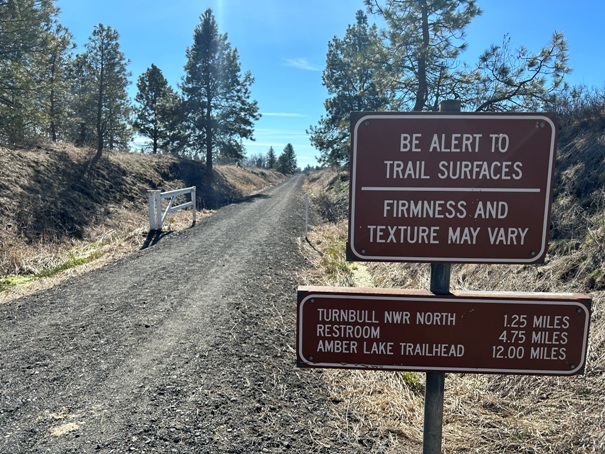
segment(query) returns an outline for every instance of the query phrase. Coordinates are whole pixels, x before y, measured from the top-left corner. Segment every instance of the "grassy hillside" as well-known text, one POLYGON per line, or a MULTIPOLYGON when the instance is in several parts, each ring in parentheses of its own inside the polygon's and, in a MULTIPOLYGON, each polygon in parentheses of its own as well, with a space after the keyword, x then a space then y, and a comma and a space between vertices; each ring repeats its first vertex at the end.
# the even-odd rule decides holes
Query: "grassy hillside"
MULTIPOLYGON (((81 271, 100 265, 142 247, 145 243, 149 231, 147 189, 168 190, 196 186, 199 217, 211 214, 213 209, 280 181, 283 177, 277 172, 231 166, 216 166, 213 178, 209 178, 202 163, 166 155, 152 156, 135 153, 107 153, 94 170, 84 175, 81 171, 90 158, 90 152, 66 145, 47 145, 31 149, 12 149, 0 148, 0 302, 52 282, 50 278, 56 279, 74 273, 76 264, 81 271), (37 283, 25 289, 23 284, 37 283)), ((191 226, 191 213, 182 211, 170 215, 164 228, 164 234, 191 226)))
MULTIPOLYGON (((446 379, 443 447, 446 452, 538 452, 571 453, 605 452, 605 322, 603 317, 605 290, 605 145, 604 124, 600 117, 595 121, 579 120, 562 122, 559 145, 549 253, 543 265, 456 265, 452 267, 451 287, 458 290, 555 292, 587 292, 593 299, 589 346, 585 375, 572 377, 550 377, 448 374, 446 379)), ((306 275, 306 283, 312 285, 368 286, 429 289, 430 268, 427 264, 351 263, 345 262, 346 221, 347 175, 343 172, 315 176, 309 187, 317 206, 329 222, 310 231, 306 253, 318 268, 306 275)), ((341 429, 362 433, 369 430, 380 430, 401 448, 392 452, 408 452, 405 446, 413 446, 409 452, 419 452, 422 439, 424 376, 419 373, 344 371, 325 371, 325 378, 332 384, 333 398, 346 404, 348 417, 341 429)))

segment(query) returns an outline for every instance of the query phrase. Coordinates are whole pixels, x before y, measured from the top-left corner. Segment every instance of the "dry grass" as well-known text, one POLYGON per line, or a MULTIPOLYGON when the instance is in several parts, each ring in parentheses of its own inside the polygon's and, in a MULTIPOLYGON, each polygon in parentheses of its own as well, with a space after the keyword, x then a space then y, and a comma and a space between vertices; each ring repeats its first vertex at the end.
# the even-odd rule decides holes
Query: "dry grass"
POLYGON ((305 189, 317 211, 328 223, 336 223, 347 217, 348 203, 348 173, 342 170, 336 169, 326 169, 321 171, 312 173, 307 179, 305 189))
POLYGON ((306 256, 314 266, 309 270, 305 280, 314 282, 314 285, 325 285, 354 286, 354 266, 346 261, 345 255, 346 233, 346 227, 341 221, 339 224, 326 224, 310 228, 307 237, 307 242, 304 249, 307 249, 306 256))
POLYGON ((268 186, 277 184, 283 181, 283 175, 271 170, 230 165, 217 166, 217 171, 231 186, 235 194, 242 196, 251 195, 268 186))

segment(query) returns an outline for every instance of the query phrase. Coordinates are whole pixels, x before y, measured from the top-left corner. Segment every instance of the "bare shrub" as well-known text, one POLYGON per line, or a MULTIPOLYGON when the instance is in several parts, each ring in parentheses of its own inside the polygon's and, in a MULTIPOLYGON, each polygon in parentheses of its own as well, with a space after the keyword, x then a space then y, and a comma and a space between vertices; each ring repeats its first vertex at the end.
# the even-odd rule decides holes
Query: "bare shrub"
POLYGON ((348 217, 348 197, 349 191, 348 178, 348 174, 339 170, 331 169, 324 169, 318 172, 312 172, 307 180, 307 190, 310 194, 310 198, 314 206, 325 222, 336 223, 348 217))

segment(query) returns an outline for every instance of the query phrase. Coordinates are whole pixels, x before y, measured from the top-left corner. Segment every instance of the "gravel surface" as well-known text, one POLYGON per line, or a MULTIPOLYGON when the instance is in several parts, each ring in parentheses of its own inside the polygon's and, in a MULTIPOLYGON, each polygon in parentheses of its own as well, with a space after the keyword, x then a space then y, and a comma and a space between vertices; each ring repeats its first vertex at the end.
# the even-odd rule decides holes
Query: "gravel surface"
POLYGON ((0 453, 156 452, 160 453, 271 452, 368 452, 368 439, 358 442, 337 427, 333 412, 337 410, 320 370, 305 370, 295 367, 295 315, 297 272, 306 265, 299 251, 298 239, 304 234, 303 176, 297 176, 281 185, 224 208, 192 228, 163 238, 158 244, 114 264, 69 281, 50 290, 0 306, 0 453))

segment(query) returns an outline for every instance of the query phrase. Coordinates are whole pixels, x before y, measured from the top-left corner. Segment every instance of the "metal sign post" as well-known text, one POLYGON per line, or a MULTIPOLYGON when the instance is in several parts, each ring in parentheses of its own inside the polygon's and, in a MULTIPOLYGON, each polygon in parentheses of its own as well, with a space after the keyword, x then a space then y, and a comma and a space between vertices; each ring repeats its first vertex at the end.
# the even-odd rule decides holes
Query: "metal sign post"
MULTIPOLYGON (((445 373, 426 372, 424 416, 423 445, 423 454, 441 454, 444 399, 444 393, 445 373)), ((450 264, 431 264, 431 274, 430 291, 436 295, 448 295, 450 291, 450 282, 451 268, 450 264)))
MULTIPOLYGON (((445 373, 440 373, 426 372, 424 416, 423 439, 423 454, 441 454, 442 438, 445 373)), ((450 291, 451 264, 446 264, 432 263, 431 268, 430 291, 437 295, 448 295, 450 291)), ((457 100, 451 100, 440 103, 438 111, 453 112, 460 112, 461 108, 461 102, 457 100)))

